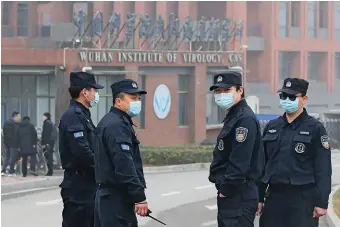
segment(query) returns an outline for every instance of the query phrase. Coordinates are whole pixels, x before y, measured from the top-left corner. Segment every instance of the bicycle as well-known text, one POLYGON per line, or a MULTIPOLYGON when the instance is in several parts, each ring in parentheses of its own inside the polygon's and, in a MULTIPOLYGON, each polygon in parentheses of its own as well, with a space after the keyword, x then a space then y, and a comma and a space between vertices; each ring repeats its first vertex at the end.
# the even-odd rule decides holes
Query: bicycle
POLYGON ((37 152, 36 157, 37 161, 36 166, 36 171, 38 172, 42 172, 43 174, 47 174, 48 170, 47 165, 47 160, 45 156, 45 152, 47 152, 47 148, 39 143, 37 143, 37 152))

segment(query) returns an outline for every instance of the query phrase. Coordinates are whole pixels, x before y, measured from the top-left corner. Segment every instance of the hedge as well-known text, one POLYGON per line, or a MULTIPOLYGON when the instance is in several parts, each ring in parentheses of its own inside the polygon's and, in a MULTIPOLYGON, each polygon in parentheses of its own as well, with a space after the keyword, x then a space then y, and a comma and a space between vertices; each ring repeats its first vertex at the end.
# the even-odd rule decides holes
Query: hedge
POLYGON ((212 152, 215 146, 211 145, 186 145, 182 146, 164 146, 160 147, 146 146, 141 146, 140 148, 144 166, 145 165, 154 165, 152 166, 159 165, 157 166, 166 165, 174 165, 183 164, 198 163, 202 163, 211 162, 212 158, 212 152))

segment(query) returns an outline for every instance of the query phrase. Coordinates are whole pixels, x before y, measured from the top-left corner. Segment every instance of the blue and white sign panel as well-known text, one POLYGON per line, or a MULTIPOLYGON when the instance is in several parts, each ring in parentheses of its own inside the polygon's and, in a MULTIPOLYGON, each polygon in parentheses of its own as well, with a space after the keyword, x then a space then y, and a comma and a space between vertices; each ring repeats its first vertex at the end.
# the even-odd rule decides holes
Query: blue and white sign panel
POLYGON ((171 96, 169 88, 164 84, 159 84, 161 85, 158 85, 154 93, 153 101, 153 105, 154 111, 156 115, 159 119, 164 119, 168 116, 171 106, 171 96))

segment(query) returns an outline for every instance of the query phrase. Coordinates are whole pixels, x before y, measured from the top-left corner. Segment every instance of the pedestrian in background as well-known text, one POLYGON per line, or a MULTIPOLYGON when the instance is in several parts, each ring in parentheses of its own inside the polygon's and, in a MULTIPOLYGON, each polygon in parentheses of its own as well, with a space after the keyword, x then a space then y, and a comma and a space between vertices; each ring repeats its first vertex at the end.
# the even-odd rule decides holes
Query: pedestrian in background
POLYGON ((5 158, 1 173, 2 176, 5 176, 7 167, 8 165, 10 166, 9 175, 7 176, 16 176, 14 169, 15 165, 19 158, 18 141, 17 133, 19 125, 20 119, 20 113, 15 111, 14 111, 11 118, 4 123, 3 127, 3 131, 4 143, 6 150, 6 158, 5 158))
POLYGON ((113 106, 108 114, 103 117, 97 126, 95 144, 95 158, 96 182, 100 185, 96 195, 95 212, 95 227, 111 227, 115 226, 128 227, 138 227, 136 213, 141 216, 146 216, 148 212, 148 205, 145 194, 146 185, 143 171, 143 167, 139 147, 140 143, 133 128, 132 118, 139 115, 141 110, 141 95, 148 93, 138 88, 137 83, 130 79, 125 79, 111 85, 113 100, 113 106))
POLYGON ((226 116, 223 121, 223 127, 217 138, 217 143, 213 152, 213 160, 210 167, 209 181, 215 184, 218 191, 217 201, 218 213, 217 217, 218 227, 253 227, 258 201, 258 188, 256 183, 260 179, 264 166, 264 153, 261 135, 260 125, 254 113, 245 100, 244 89, 242 86, 242 73, 236 70, 230 70, 225 73, 219 74, 214 76, 214 85, 210 87, 210 91, 214 91, 215 102, 221 108, 226 111, 226 116))
POLYGON ((104 87, 96 83, 94 75, 86 72, 72 72, 70 75, 70 83, 69 92, 72 99, 69 107, 60 119, 59 130, 59 151, 63 169, 65 169, 64 174, 64 179, 60 185, 62 198, 64 206, 62 214, 62 227, 93 227, 94 215, 94 201, 96 190, 96 186, 94 168, 94 159, 93 144, 95 127, 91 119, 91 114, 89 108, 94 107, 99 103, 99 97, 98 90, 104 87))
POLYGON ((30 157, 30 171, 31 175, 37 176, 36 171, 35 173, 36 166, 36 162, 37 144, 38 140, 36 128, 34 126, 30 121, 30 118, 27 116, 25 116, 22 121, 19 125, 18 132, 18 141, 20 152, 20 154, 22 158, 22 171, 23 177, 27 177, 27 165, 28 157, 30 157))
POLYGON ((332 174, 330 140, 324 127, 321 122, 309 115, 304 107, 308 100, 307 93, 309 84, 307 80, 296 78, 287 78, 284 81, 283 88, 279 90, 280 104, 285 111, 283 115, 277 119, 270 121, 266 126, 263 133, 263 138, 267 162, 259 192, 260 200, 258 207, 258 215, 261 215, 260 220, 260 227, 317 227, 319 218, 327 213, 329 195, 331 191, 331 178, 332 174), (266 193, 268 196, 264 199, 266 193))
POLYGON ((47 172, 46 176, 52 176, 53 174, 53 155, 55 142, 57 138, 57 131, 55 126, 51 120, 51 114, 47 112, 45 113, 44 113, 42 117, 43 121, 43 127, 41 139, 41 143, 46 151, 44 154, 47 161, 48 172, 47 172))

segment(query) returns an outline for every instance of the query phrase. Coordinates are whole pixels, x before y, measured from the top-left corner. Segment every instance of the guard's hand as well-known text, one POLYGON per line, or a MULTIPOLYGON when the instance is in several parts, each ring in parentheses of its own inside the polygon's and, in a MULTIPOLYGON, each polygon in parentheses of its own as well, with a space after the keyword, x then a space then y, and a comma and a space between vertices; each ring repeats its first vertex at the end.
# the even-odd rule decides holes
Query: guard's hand
POLYGON ((313 214, 313 218, 318 218, 325 215, 327 213, 327 209, 319 208, 320 207, 315 207, 314 210, 313 214))
POLYGON ((225 196, 223 194, 219 193, 219 197, 224 198, 225 196))
POLYGON ((143 201, 145 202, 137 203, 135 205, 135 210, 136 214, 140 215, 141 216, 146 216, 148 212, 148 205, 147 201, 143 201))
POLYGON ((263 207, 263 203, 259 202, 258 205, 258 206, 257 210, 256 215, 259 216, 262 214, 263 207))

